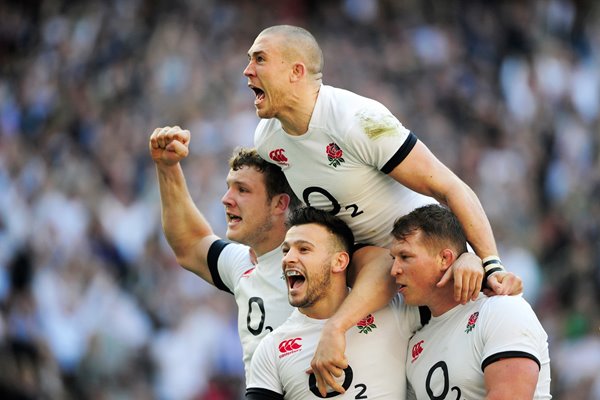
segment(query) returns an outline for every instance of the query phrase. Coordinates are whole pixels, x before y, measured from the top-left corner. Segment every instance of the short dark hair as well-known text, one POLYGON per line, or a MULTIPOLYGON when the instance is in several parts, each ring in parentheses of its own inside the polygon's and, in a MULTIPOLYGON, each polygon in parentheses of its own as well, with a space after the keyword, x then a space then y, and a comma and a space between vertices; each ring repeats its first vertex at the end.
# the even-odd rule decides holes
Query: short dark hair
POLYGON ((402 241, 412 234, 421 231, 423 235, 424 240, 431 244, 438 244, 441 246, 451 246, 460 254, 467 251, 465 234, 456 216, 446 207, 436 204, 432 204, 417 208, 408 214, 397 219, 394 224, 391 234, 397 240, 402 241))
POLYGON ((337 238, 344 251, 351 255, 354 245, 354 236, 352 231, 344 221, 328 212, 314 208, 315 207, 300 207, 294 210, 289 216, 286 225, 289 228, 296 226, 314 223, 323 227, 337 238))
POLYGON ((275 195, 282 194, 288 194, 290 198, 289 210, 294 210, 302 204, 296 196, 290 186, 283 172, 280 167, 264 160, 258 153, 255 148, 251 148, 237 147, 233 152, 233 154, 229 161, 229 165, 232 170, 236 171, 245 166, 254 168, 263 174, 268 198, 270 201, 275 195))

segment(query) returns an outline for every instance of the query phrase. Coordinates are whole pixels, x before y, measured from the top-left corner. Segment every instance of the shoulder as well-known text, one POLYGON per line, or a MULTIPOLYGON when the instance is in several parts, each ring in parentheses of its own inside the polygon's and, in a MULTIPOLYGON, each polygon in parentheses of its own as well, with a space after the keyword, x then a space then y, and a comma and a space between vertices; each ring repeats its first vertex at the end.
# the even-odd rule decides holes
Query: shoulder
POLYGON ((250 249, 248 246, 233 242, 221 239, 217 239, 210 245, 207 257, 209 262, 218 260, 222 262, 226 262, 230 260, 234 262, 239 262, 240 260, 250 260, 250 249))
POLYGON ((363 112, 378 113, 389 113, 389 110, 381 103, 375 100, 347 90, 324 85, 321 90, 320 96, 322 96, 322 100, 325 107, 336 113, 341 113, 356 117, 360 116, 363 112))
POLYGON ((376 100, 362 96, 347 90, 324 86, 324 94, 322 114, 325 121, 326 128, 341 127, 342 132, 349 134, 353 132, 358 133, 360 137, 373 139, 390 134, 395 131, 403 131, 404 129, 402 125, 386 106, 376 100))
POLYGON ((497 324, 516 329, 520 326, 536 326, 542 329, 538 318, 531 306, 520 294, 516 296, 494 296, 484 299, 479 314, 484 320, 493 325, 497 324))
POLYGON ((484 303, 481 308, 487 308, 493 310, 499 309, 510 310, 516 310, 520 309, 525 310, 531 310, 531 307, 527 301, 520 295, 511 296, 497 295, 499 296, 484 297, 484 303))
POLYGON ((268 119, 261 119, 258 124, 255 130, 255 142, 258 140, 265 140, 273 133, 280 129, 281 129, 281 123, 275 118, 268 119))

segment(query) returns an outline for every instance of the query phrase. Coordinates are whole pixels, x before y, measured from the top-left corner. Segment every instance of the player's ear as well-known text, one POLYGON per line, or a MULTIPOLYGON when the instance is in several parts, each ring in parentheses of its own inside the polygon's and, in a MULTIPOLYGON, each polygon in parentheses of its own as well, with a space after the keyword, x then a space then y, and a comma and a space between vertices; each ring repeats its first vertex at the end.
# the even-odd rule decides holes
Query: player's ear
POLYGON ((302 63, 298 62, 293 65, 290 75, 290 78, 291 82, 296 82, 300 80, 305 76, 306 72, 306 66, 302 63))
POLYGON ((271 202, 277 212, 282 213, 286 212, 290 204, 291 199, 289 195, 284 193, 274 195, 271 202))
POLYGON ((348 253, 344 251, 338 251, 333 255, 332 266, 332 272, 337 273, 342 272, 346 273, 345 272, 350 262, 350 257, 348 253))
POLYGON ((450 268, 453 263, 456 259, 456 255, 455 254, 451 249, 445 248, 440 251, 439 256, 439 266, 441 271, 445 271, 449 268, 450 268))

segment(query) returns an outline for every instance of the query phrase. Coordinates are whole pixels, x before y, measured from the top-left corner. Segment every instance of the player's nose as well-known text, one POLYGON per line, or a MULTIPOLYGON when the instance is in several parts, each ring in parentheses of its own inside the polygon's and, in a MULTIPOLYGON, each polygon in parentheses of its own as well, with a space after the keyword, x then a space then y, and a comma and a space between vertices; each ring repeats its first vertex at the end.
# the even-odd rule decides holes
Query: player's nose
POLYGON ((235 202, 232 195, 232 189, 228 189, 222 197, 221 201, 223 205, 231 207, 232 206, 236 203, 235 202))
POLYGON ((284 270, 286 265, 292 265, 296 263, 297 261, 297 253, 293 249, 289 249, 284 255, 282 262, 282 263, 284 267, 284 270))
POLYGON ((254 71, 253 63, 250 61, 243 71, 243 75, 247 77, 254 75, 255 69, 254 71))
POLYGON ((402 274, 403 271, 401 266, 399 262, 396 260, 394 260, 392 267, 390 272, 392 276, 396 276, 402 274))

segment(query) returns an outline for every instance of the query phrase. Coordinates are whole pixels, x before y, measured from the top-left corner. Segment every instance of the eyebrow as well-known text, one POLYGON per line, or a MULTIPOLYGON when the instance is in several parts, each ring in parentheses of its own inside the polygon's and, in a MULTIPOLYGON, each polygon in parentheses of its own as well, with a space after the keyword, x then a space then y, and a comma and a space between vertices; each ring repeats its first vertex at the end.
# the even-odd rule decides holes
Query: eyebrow
POLYGON ((247 54, 249 56, 247 57, 255 56, 261 53, 264 53, 265 51, 260 49, 259 50, 251 51, 249 50, 247 54))
POLYGON ((298 240, 292 241, 291 243, 287 241, 284 241, 282 245, 282 246, 286 246, 289 247, 292 245, 299 245, 306 244, 314 247, 314 244, 311 242, 307 240, 300 239, 298 240))

